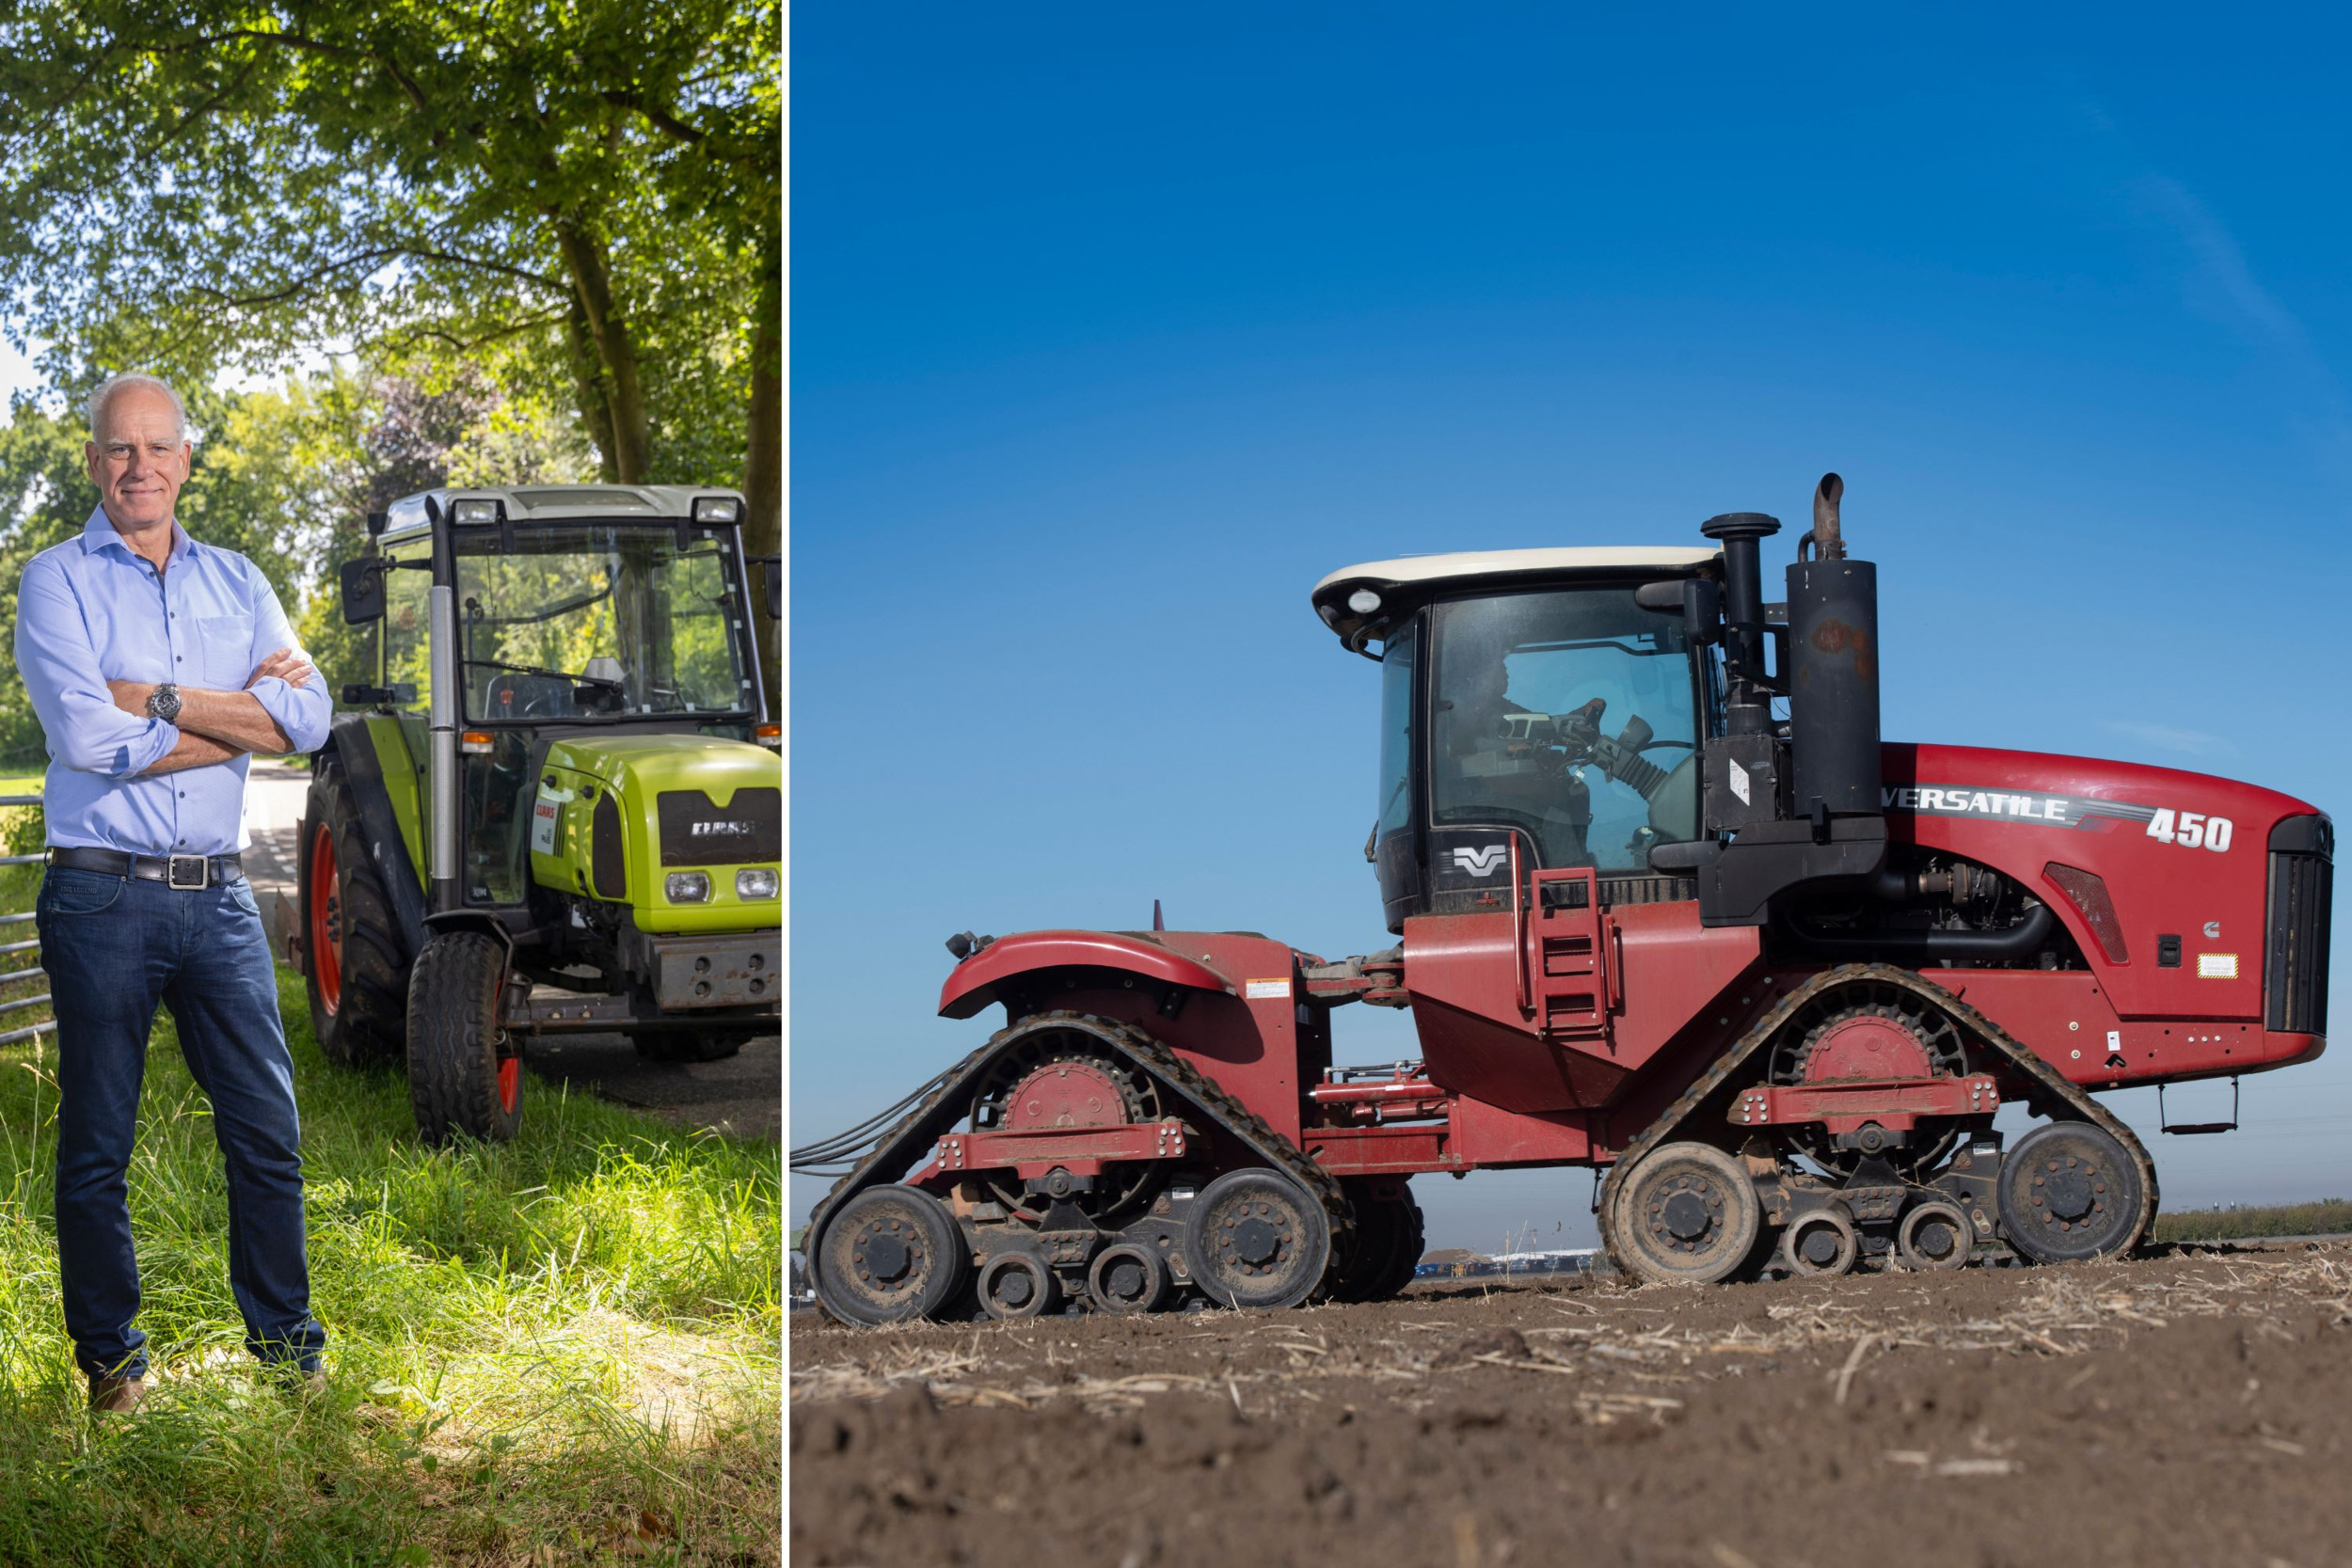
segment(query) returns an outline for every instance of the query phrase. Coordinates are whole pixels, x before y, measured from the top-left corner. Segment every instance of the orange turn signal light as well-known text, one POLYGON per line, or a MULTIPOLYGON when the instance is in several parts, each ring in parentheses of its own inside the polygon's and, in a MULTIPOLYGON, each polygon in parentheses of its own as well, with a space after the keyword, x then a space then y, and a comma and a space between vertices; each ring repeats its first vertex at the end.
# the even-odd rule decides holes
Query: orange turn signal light
POLYGON ((780 723, 758 723, 755 728, 755 737, 759 744, 781 747, 782 729, 780 723))
POLYGON ((486 732, 462 732, 460 738, 460 751, 467 753, 488 753, 492 749, 493 736, 486 732))

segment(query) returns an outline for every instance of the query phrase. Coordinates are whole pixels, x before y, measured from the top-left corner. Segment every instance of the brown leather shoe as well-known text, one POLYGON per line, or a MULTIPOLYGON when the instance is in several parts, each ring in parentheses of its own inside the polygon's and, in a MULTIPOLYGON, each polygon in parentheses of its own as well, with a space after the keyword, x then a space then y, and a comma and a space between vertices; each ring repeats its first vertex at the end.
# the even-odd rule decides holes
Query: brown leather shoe
POLYGON ((89 1380, 89 1402, 91 1410, 100 1414, 131 1414, 144 1398, 145 1385, 141 1377, 92 1376, 89 1380))

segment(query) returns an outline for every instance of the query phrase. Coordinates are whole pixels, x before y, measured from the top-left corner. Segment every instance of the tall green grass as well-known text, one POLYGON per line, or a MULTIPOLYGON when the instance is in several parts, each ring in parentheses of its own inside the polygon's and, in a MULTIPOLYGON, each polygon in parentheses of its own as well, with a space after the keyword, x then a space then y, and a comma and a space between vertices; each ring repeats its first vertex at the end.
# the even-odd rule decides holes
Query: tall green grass
POLYGON ((331 1069, 310 1035, 302 982, 279 971, 302 1114, 314 1310, 329 1331, 327 1394, 308 1399, 261 1375, 242 1349, 243 1328, 226 1279, 226 1189, 206 1103, 187 1075, 167 1014, 152 1039, 129 1194, 156 1377, 138 1415, 94 1419, 62 1328, 53 1214, 56 1041, 0 1049, 0 1564, 431 1565, 614 1562, 761 1563, 779 1560, 783 1222, 779 1150, 693 1132, 531 1082, 522 1135, 511 1145, 427 1149, 417 1141, 402 1080, 331 1069))

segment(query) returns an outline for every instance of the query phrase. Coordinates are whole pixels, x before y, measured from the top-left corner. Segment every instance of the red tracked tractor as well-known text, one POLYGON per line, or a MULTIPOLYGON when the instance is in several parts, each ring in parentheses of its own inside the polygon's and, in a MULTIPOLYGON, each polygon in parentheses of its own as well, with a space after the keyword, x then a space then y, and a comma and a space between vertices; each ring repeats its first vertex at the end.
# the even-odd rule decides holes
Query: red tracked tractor
POLYGON ((1261 1307, 1390 1294, 1409 1278, 1422 1243, 1410 1176, 1557 1164, 1604 1167, 1599 1226, 1610 1257, 1638 1279, 1703 1281, 1888 1267, 1940 1270, 2003 1254, 2036 1262, 2117 1255, 2143 1239, 2157 1210, 2156 1174, 2142 1144, 2090 1091, 2235 1075, 2311 1060, 2323 1049, 2333 831, 2312 805, 2244 783, 2115 762, 1880 739, 1875 567, 1844 553, 1836 475, 1824 477, 1781 603, 1765 603, 1759 545, 1780 526, 1756 513, 1711 518, 1704 548, 1544 549, 1408 558, 1339 571, 1314 588, 1313 608, 1346 647, 1382 665, 1379 816, 1369 844, 1395 947, 1333 963, 1254 933, 1051 930, 956 940, 939 1011, 960 1020, 1001 1005, 1008 1022, 968 1057, 871 1122, 792 1157, 794 1167, 842 1173, 812 1215, 804 1249, 821 1307, 852 1324, 972 1313, 1022 1318, 1069 1306, 1132 1314, 1192 1301, 1261 1307), (1411 1009, 1422 1059, 1375 1069, 1334 1068, 1332 1014, 1350 1003, 1411 1009), (1994 1113, 2019 1101, 2040 1120, 2006 1148, 1994 1113))

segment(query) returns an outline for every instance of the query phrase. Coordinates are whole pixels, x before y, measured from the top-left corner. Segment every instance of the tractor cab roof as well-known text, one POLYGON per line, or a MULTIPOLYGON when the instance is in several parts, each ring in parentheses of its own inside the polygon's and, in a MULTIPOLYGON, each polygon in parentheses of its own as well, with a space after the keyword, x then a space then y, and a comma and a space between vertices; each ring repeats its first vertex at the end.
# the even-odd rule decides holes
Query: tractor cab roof
POLYGON ((696 518, 696 501, 733 500, 736 522, 742 518, 743 500, 739 491, 721 486, 580 483, 541 485, 445 487, 404 497, 388 507, 375 530, 387 538, 424 531, 433 521, 450 517, 460 501, 492 501, 508 523, 544 525, 554 522, 663 521, 696 518))
POLYGON ((1327 576, 1312 589, 1311 601, 1319 617, 1353 649, 1361 652, 1365 641, 1379 635, 1379 628, 1432 599, 1467 591, 1529 588, 1598 578, 1686 576, 1721 560, 1721 550, 1707 546, 1572 546, 1443 553, 1403 557, 1346 567, 1327 576))

